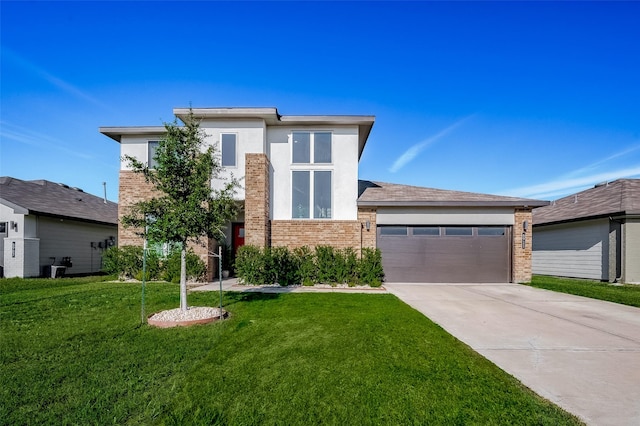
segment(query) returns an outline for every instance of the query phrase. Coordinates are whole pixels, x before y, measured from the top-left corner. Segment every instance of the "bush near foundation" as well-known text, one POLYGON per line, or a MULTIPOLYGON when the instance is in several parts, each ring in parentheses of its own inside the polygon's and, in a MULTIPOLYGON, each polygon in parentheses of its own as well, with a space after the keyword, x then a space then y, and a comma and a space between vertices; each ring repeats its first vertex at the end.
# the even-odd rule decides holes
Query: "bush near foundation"
POLYGON ((247 245, 239 248, 235 260, 235 269, 237 277, 246 284, 263 285, 278 284, 283 286, 296 285, 312 285, 318 283, 336 285, 340 284, 357 285, 368 285, 374 287, 379 287, 384 277, 379 249, 363 248, 361 258, 353 248, 337 249, 330 246, 317 246, 313 251, 308 247, 297 248, 292 251, 285 247, 263 248, 247 245))
MULTIPOLYGON (((125 246, 121 247, 111 247, 103 253, 103 271, 111 275, 118 275, 120 279, 133 279, 142 280, 143 272, 143 248, 136 246, 125 246)), ((146 280, 161 280, 178 283, 180 279, 180 249, 174 249, 163 259, 155 250, 148 250, 146 264, 146 280)), ((204 278, 206 271, 206 265, 191 249, 186 252, 186 264, 187 280, 200 280, 204 278)))

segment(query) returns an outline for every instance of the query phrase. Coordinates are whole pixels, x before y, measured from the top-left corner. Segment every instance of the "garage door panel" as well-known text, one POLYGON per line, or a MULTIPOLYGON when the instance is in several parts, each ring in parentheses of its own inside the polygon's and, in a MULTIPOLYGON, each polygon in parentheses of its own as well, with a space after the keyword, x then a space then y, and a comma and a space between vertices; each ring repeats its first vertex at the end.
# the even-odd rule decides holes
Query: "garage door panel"
POLYGON ((387 282, 510 282, 511 268, 510 241, 510 228, 506 227, 504 233, 497 235, 479 235, 478 228, 474 227, 472 235, 460 236, 447 236, 443 228, 440 236, 414 236, 409 227, 408 235, 400 236, 381 235, 378 229, 378 246, 381 250, 385 274, 387 282))

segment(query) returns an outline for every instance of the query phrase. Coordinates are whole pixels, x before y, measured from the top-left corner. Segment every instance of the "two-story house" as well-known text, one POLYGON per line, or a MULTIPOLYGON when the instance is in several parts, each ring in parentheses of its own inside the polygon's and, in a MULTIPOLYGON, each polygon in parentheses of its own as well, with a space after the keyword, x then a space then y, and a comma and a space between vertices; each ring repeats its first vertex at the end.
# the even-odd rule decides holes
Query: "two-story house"
MULTIPOLYGON (((193 112, 205 134, 205 142, 215 147, 225 174, 240 179, 242 187, 236 195, 242 207, 240 216, 229 225, 227 239, 235 249, 242 244, 291 247, 329 245, 339 248, 351 247, 358 251, 363 247, 380 248, 388 281, 493 282, 528 281, 531 275, 531 208, 547 204, 543 201, 381 183, 358 180, 358 163, 376 118, 367 115, 329 116, 325 115, 283 116, 274 108, 194 108, 193 112)), ((121 143, 121 153, 152 163, 154 150, 166 129, 159 127, 101 127, 100 132, 121 143)), ((119 216, 133 203, 150 194, 149 186, 122 161, 120 174, 119 216)), ((119 227, 118 239, 121 245, 142 243, 133 231, 119 227)), ((188 108, 176 108, 173 113, 182 120, 190 113, 188 108)), ((217 243, 211 241, 209 250, 217 243)))

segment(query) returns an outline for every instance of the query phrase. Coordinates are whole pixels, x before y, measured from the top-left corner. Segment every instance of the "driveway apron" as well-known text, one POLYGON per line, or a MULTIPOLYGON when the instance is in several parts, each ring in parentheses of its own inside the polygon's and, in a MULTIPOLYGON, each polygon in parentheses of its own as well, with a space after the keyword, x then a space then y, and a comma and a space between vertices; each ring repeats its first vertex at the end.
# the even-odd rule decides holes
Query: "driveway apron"
POLYGON ((516 284, 413 284, 393 283, 384 285, 393 294, 428 317, 447 331, 540 395, 579 417, 589 425, 640 425, 640 309, 603 301, 549 291, 516 284))

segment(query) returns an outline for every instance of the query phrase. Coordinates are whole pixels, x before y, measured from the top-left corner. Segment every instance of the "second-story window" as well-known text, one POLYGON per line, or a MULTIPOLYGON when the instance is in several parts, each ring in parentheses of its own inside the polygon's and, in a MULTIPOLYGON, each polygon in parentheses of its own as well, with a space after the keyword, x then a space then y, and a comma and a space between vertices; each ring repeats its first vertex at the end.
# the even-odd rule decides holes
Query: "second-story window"
POLYGON ((331 132, 293 132, 292 137, 293 142, 292 155, 292 162, 299 164, 316 164, 331 163, 332 159, 332 148, 331 150, 332 141, 331 132))
POLYGON ((159 143, 158 141, 148 141, 147 158, 147 164, 150 169, 155 169, 157 165, 157 161, 155 159, 156 151, 158 147, 159 143))
POLYGON ((233 167, 237 166, 236 161, 236 156, 237 134, 221 134, 221 165, 224 167, 233 167))

